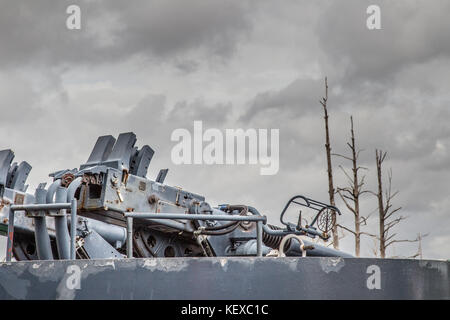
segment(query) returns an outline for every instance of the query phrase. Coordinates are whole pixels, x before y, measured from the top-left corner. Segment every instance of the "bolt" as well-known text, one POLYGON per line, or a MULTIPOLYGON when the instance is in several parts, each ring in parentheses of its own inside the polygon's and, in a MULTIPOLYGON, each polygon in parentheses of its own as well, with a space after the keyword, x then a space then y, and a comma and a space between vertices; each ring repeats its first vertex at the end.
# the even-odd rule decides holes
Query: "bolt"
POLYGON ((156 195, 153 194, 149 196, 148 199, 149 204, 151 205, 155 204, 158 200, 158 197, 157 199, 156 195))

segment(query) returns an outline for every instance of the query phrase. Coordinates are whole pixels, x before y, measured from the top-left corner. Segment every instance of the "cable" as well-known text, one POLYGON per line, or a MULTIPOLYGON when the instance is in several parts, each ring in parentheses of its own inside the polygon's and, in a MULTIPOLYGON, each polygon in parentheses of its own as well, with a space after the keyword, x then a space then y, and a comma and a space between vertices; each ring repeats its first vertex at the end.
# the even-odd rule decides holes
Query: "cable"
MULTIPOLYGON (((209 227, 205 227, 205 229, 201 231, 201 234, 208 235, 224 235, 232 232, 242 223, 238 221, 231 221, 233 222, 226 223, 222 225, 209 227)), ((232 212, 235 210, 240 210, 239 215, 243 216, 247 215, 248 211, 248 207, 244 205, 228 205, 226 209, 228 212, 232 212)))

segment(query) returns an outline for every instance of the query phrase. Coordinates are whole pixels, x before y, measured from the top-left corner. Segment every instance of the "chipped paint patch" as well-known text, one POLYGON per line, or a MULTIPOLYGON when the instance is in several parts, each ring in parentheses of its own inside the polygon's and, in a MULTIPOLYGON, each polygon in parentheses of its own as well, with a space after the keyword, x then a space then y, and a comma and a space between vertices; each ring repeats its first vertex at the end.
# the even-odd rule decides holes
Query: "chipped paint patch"
POLYGON ((188 267, 188 263, 183 259, 171 258, 172 259, 162 258, 148 258, 150 259, 145 259, 143 265, 142 263, 142 267, 152 271, 156 270, 170 272, 178 272, 183 270, 188 267))
POLYGON ((56 300, 71 300, 75 299, 75 294, 76 294, 75 290, 71 290, 67 288, 66 284, 67 278, 67 276, 64 276, 62 280, 60 282, 56 290, 57 295, 56 296, 56 300))
POLYGON ((144 262, 143 266, 144 268, 153 270, 156 266, 156 264, 157 264, 155 259, 146 259, 144 262))
POLYGON ((344 259, 340 257, 333 257, 327 258, 329 257, 325 258, 320 258, 320 264, 321 268, 325 273, 334 272, 338 273, 340 270, 345 264, 344 259))
POLYGON ((52 281, 56 281, 60 278, 61 274, 60 270, 55 270, 55 263, 53 262, 45 262, 41 263, 34 263, 30 265, 30 264, 27 265, 28 269, 28 272, 36 277, 39 281, 39 282, 43 282, 51 280, 52 281))
POLYGON ((7 277, 1 281, 0 286, 10 297, 21 300, 26 299, 29 288, 31 284, 29 280, 21 279, 15 277, 11 275, 10 277, 7 277))
POLYGON ((103 260, 105 261, 99 260, 101 261, 96 261, 96 264, 95 262, 94 266, 101 267, 106 267, 111 266, 115 271, 115 264, 113 260, 103 260))
POLYGON ((108 259, 100 259, 98 260, 93 260, 92 259, 90 263, 84 263, 80 265, 79 266, 82 271, 81 275, 81 279, 86 279, 88 276, 97 274, 107 270, 116 270, 116 263, 114 260, 108 259))
POLYGON ((218 258, 220 259, 216 259, 212 260, 213 265, 220 264, 221 267, 223 271, 227 271, 228 265, 228 260, 224 258, 218 258))
POLYGON ((297 269, 298 263, 298 259, 294 260, 293 260, 288 263, 289 267, 290 270, 295 272, 299 269, 297 269))
POLYGON ((448 277, 448 265, 444 262, 440 261, 436 261, 428 260, 430 261, 423 260, 425 261, 419 261, 419 266, 423 268, 434 269, 438 270, 441 274, 447 277, 448 277))
POLYGON ((241 258, 235 258, 232 260, 230 258, 230 262, 231 261, 235 261, 241 265, 244 265, 249 268, 253 268, 256 258, 252 257, 247 257, 243 259, 241 258))
MULTIPOLYGON (((441 261, 422 261, 401 259, 391 260, 361 258, 355 259, 309 257, 305 258, 291 257, 279 258, 229 257, 199 258, 169 258, 80 260, 74 261, 43 261, 13 262, 7 267, 4 263, 0 269, 0 298, 5 299, 34 299, 38 298, 63 299, 101 299, 106 296, 113 299, 165 299, 168 287, 199 288, 192 283, 192 271, 200 274, 204 271, 214 276, 204 279, 206 288, 211 289, 210 296, 222 299, 255 297, 271 299, 287 298, 306 299, 325 297, 336 297, 354 299, 372 299, 377 291, 377 298, 424 299, 448 299, 450 262, 441 261), (392 281, 381 281, 381 290, 366 290, 366 282, 374 274, 366 273, 366 267, 375 263, 382 267, 382 276, 389 273, 397 275, 392 281), (273 292, 265 290, 265 284, 261 279, 261 274, 275 274, 277 278, 273 292), (71 265, 77 265, 80 269, 80 286, 76 287, 77 282, 70 282, 75 273, 67 273, 67 268, 71 265), (233 291, 237 284, 228 281, 230 274, 239 277, 241 285, 250 290, 233 291), (312 278, 318 285, 311 290, 301 290, 303 284, 308 284, 312 278), (349 290, 342 291, 342 282, 350 278, 349 290), (412 272, 418 276, 413 286, 410 281, 412 272), (405 286, 405 290, 398 291, 398 286, 405 286), (326 288, 319 285, 323 281, 327 283, 326 288), (301 273, 309 275, 306 280, 301 273), (232 292, 232 298, 226 292, 232 292)), ((176 297, 184 299, 193 298, 203 299, 205 291, 188 290, 184 292, 173 290, 171 298, 176 297)), ((371 289, 378 289, 377 285, 371 289)))
POLYGON ((0 267, 5 266, 11 266, 13 262, 2 262, 1 264, 0 262, 0 267))

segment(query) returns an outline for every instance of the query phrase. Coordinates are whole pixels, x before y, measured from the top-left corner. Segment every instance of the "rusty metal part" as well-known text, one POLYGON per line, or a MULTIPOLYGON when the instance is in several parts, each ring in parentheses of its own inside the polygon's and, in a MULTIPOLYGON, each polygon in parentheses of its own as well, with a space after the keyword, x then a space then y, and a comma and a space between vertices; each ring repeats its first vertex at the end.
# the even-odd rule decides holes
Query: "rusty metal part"
POLYGON ((128 170, 124 169, 123 168, 122 175, 122 182, 125 186, 126 185, 128 180, 129 174, 128 170))
POLYGON ((159 199, 156 195, 152 194, 148 197, 148 201, 150 205, 152 205, 158 202, 159 200, 159 199))
POLYGON ((24 202, 25 195, 17 193, 16 194, 14 198, 14 204, 20 205, 18 204, 23 204, 24 202))
POLYGON ((102 174, 94 173, 95 174, 85 173, 82 177, 82 184, 89 185, 87 184, 102 185, 103 181, 103 177, 102 174))
POLYGON ((61 178, 61 186, 65 187, 66 189, 70 184, 75 178, 75 176, 74 174, 69 172, 69 173, 64 174, 61 178))

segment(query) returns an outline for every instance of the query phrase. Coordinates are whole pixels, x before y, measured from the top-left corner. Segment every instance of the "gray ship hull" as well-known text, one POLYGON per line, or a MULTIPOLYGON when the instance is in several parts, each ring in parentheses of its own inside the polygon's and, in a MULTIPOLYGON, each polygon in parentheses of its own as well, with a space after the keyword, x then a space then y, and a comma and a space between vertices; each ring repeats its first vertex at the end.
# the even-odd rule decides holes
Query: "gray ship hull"
POLYGON ((178 300, 215 299, 223 300, 336 299, 450 299, 450 262, 444 261, 401 259, 345 258, 316 257, 297 258, 268 258, 234 257, 232 258, 176 258, 76 260, 34 261, 1 263, 0 268, 0 299, 126 299, 174 299, 178 300))

